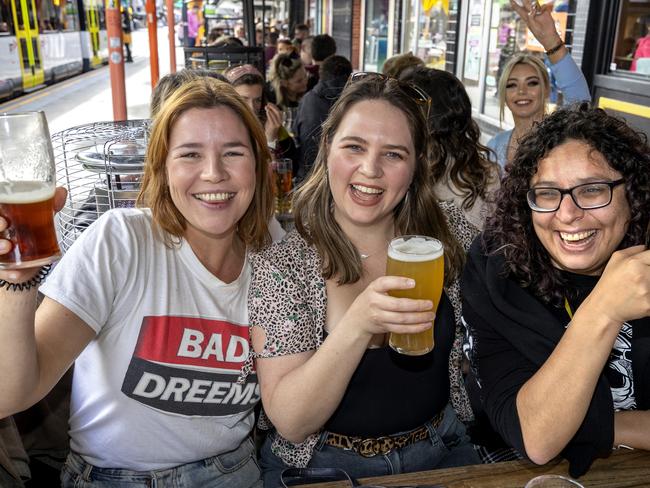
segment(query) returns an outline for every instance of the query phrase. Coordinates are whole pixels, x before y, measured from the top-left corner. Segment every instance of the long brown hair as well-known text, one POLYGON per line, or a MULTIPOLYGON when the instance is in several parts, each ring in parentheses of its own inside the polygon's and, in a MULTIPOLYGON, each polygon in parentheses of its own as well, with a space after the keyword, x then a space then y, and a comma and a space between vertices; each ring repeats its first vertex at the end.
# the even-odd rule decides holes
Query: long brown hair
POLYGON ((175 123, 184 112, 193 108, 211 108, 223 106, 229 108, 238 114, 248 131, 255 159, 255 191, 253 200, 238 224, 237 233, 244 243, 254 249, 259 249, 271 241, 267 224, 273 213, 273 197, 270 185, 269 165, 270 155, 267 148, 265 134, 258 120, 228 83, 209 78, 201 78, 186 83, 176 90, 161 108, 154 120, 146 155, 145 170, 142 186, 137 201, 138 206, 151 208, 155 227, 160 233, 165 244, 171 247, 184 234, 187 224, 186 219, 175 206, 170 195, 167 177, 166 165, 169 149, 169 139, 175 123))
POLYGON ((318 153, 313 169, 305 182, 296 192, 294 199, 295 224, 298 231, 307 242, 315 246, 323 260, 323 275, 325 279, 337 278, 339 284, 353 283, 359 280, 364 272, 358 251, 344 233, 336 221, 332 212, 333 200, 327 174, 327 162, 331 143, 343 118, 356 103, 366 100, 381 100, 389 103, 402 111, 408 120, 416 155, 416 166, 410 188, 405 197, 393 210, 396 235, 421 234, 435 237, 441 241, 445 248, 445 282, 450 283, 460 273, 464 260, 464 254, 460 246, 448 229, 444 215, 437 203, 431 175, 431 149, 425 116, 421 107, 401 86, 397 80, 370 77, 361 81, 349 83, 332 109, 324 125, 318 153))
POLYGON ((480 129, 472 117, 471 102, 463 85, 454 75, 445 71, 423 67, 415 67, 405 71, 399 80, 413 82, 431 97, 431 109, 428 119, 429 128, 433 137, 432 144, 437 145, 440 152, 439 164, 433 166, 433 176, 435 181, 444 180, 447 174, 451 181, 462 193, 463 198, 462 207, 466 210, 472 209, 478 197, 484 200, 488 199, 488 190, 498 179, 497 165, 490 161, 490 149, 480 144, 480 129))

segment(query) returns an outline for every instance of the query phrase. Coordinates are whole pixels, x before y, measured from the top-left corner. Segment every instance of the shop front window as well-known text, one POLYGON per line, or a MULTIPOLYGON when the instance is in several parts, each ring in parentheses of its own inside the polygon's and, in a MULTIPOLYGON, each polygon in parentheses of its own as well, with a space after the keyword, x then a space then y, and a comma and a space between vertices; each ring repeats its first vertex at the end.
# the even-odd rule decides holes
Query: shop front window
POLYGON ((409 52, 414 53, 417 51, 417 42, 416 44, 417 34, 418 0, 407 0, 403 2, 404 8, 402 17, 404 24, 402 47, 401 52, 405 53, 409 52))
POLYGON ((479 108, 481 99, 480 92, 480 75, 482 59, 483 43, 483 28, 484 6, 484 0, 470 0, 469 5, 469 12, 466 43, 465 48, 462 81, 467 91, 474 108, 479 108))
POLYGON ((624 0, 621 5, 612 63, 612 68, 618 71, 625 71, 650 77, 650 3, 628 0, 624 0))
POLYGON ((402 52, 411 52, 422 59, 428 67, 444 70, 447 59, 447 36, 450 8, 453 13, 457 10, 458 0, 411 0, 404 2, 403 16, 404 24, 402 47, 402 52))
POLYGON ((422 59, 428 67, 445 70, 446 48, 446 35, 449 7, 449 0, 422 0, 422 11, 419 17, 419 32, 416 55, 422 59))
MULTIPOLYGON (((500 117, 498 90, 499 81, 504 68, 510 58, 516 53, 526 52, 538 55, 547 63, 542 45, 538 42, 518 15, 512 8, 509 0, 469 0, 469 6, 467 24, 467 37, 465 47, 463 71, 463 81, 475 110, 497 121, 500 117)), ((569 4, 568 0, 554 0, 552 14, 560 37, 568 42, 566 38, 569 4)), ((551 78, 551 86, 550 103, 557 103, 561 97, 551 78)), ((511 114, 506 109, 504 123, 512 124, 511 114)))
POLYGON ((381 71, 387 56, 388 24, 389 0, 367 0, 365 10, 365 38, 364 61, 364 70, 369 71, 377 72, 381 71))
MULTIPOLYGON (((508 0, 498 0, 493 3, 490 26, 489 45, 487 56, 487 68, 485 78, 485 95, 483 113, 498 120, 499 114, 498 83, 505 64, 515 53, 527 50, 527 29, 525 23, 521 21, 518 15, 512 8, 508 0)), ((507 110, 506 116, 511 117, 507 110)), ((512 123, 511 119, 505 122, 512 123)))

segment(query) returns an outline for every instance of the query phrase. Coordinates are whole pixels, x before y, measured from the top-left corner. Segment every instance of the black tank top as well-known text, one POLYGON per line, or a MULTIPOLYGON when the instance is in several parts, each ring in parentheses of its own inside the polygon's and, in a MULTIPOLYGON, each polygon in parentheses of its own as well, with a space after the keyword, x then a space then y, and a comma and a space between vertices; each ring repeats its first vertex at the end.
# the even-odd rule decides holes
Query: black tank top
POLYGON ((397 353, 387 346, 380 348, 367 350, 351 379, 340 405, 325 425, 325 429, 331 432, 355 436, 374 437, 392 434, 416 428, 432 418, 445 407, 449 399, 448 360, 453 341, 455 329, 453 307, 444 293, 436 315, 434 326, 434 350, 424 356, 408 356, 397 353))

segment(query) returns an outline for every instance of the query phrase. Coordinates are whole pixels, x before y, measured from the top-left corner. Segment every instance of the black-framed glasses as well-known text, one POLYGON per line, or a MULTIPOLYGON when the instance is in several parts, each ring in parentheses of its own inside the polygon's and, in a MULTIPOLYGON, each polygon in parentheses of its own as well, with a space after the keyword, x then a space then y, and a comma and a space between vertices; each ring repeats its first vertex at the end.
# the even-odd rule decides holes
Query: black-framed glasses
POLYGON ((396 78, 390 77, 384 74, 375 72, 357 72, 350 75, 347 83, 350 84, 363 80, 374 79, 385 82, 389 80, 393 80, 398 85, 402 91, 424 108, 425 114, 428 118, 431 105, 431 98, 426 92, 414 84, 401 81, 396 78))
POLYGON ((613 188, 626 181, 622 178, 618 180, 610 182, 595 182, 582 184, 566 189, 562 189, 550 187, 538 187, 532 188, 527 191, 527 201, 531 210, 538 212, 553 212, 558 210, 565 195, 570 195, 575 205, 579 208, 585 210, 595 209, 605 207, 611 203, 613 188))

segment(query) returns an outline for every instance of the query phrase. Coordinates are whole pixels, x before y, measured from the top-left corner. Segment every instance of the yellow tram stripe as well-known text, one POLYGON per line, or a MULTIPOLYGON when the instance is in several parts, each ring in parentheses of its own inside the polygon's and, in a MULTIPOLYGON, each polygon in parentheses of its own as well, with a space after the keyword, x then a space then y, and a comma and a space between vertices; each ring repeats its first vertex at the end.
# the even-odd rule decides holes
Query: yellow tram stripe
POLYGON ((613 99, 606 97, 600 97, 598 101, 598 107, 604 109, 612 109, 617 111, 631 114, 646 118, 650 118, 650 107, 634 103, 613 99))

